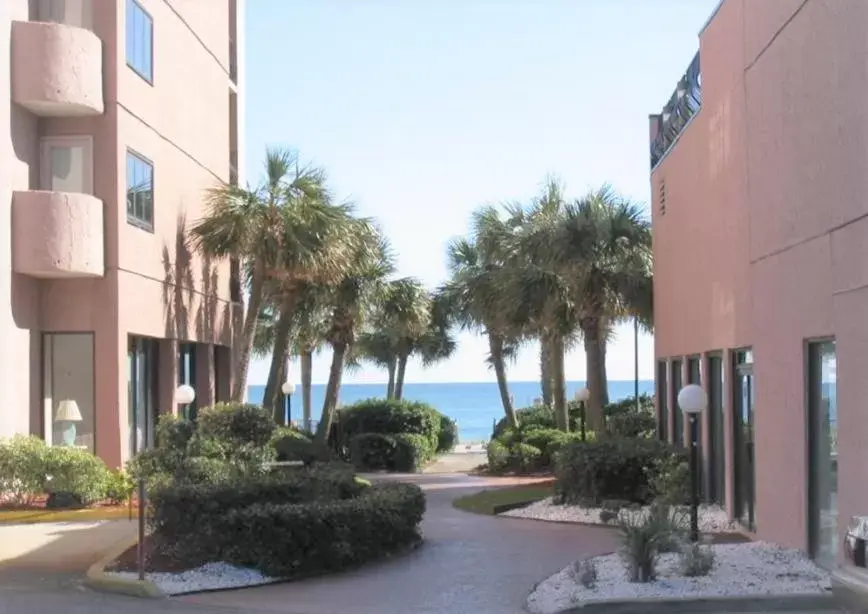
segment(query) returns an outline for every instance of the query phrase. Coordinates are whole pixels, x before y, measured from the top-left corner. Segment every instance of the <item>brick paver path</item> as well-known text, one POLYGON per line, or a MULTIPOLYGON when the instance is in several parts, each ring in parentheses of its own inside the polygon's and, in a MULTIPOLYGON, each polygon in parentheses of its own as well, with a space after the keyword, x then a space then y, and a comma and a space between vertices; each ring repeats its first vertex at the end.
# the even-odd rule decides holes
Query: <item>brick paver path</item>
POLYGON ((380 564, 372 565, 358 571, 310 580, 237 591, 179 597, 177 601, 192 604, 294 614, 464 614, 517 614, 522 612, 526 597, 535 584, 578 558, 612 551, 616 546, 616 536, 608 529, 475 515, 453 509, 450 502, 458 496, 493 485, 505 485, 521 481, 513 479, 488 479, 446 474, 432 475, 396 476, 391 479, 407 479, 419 483, 428 493, 428 509, 423 526, 425 543, 417 552, 380 564))

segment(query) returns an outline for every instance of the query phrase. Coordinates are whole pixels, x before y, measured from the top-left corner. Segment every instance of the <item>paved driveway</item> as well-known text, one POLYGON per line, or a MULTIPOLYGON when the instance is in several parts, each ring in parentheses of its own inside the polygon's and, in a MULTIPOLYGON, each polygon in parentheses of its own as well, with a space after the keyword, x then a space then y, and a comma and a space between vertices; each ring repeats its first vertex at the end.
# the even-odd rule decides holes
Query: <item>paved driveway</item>
POLYGON ((417 482, 427 491, 428 511, 423 525, 425 544, 414 553, 357 571, 323 578, 237 591, 180 597, 176 601, 191 604, 236 608, 254 611, 296 614, 419 614, 436 613, 509 614, 522 612, 526 597, 536 583, 578 558, 610 551, 617 546, 612 530, 597 528, 475 515, 453 509, 450 502, 456 497, 493 484, 507 484, 510 480, 489 480, 458 475, 412 475, 392 478, 417 482))

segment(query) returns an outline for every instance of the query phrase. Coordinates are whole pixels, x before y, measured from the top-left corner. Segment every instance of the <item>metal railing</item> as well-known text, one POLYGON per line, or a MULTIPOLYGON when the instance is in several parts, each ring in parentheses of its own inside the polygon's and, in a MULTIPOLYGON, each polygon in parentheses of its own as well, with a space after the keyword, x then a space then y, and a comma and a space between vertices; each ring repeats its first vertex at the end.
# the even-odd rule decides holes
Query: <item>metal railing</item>
POLYGON ((700 56, 697 52, 672 96, 656 119, 657 123, 655 135, 651 142, 650 151, 651 169, 655 167, 666 154, 678 138, 683 130, 696 113, 700 110, 702 102, 700 56))

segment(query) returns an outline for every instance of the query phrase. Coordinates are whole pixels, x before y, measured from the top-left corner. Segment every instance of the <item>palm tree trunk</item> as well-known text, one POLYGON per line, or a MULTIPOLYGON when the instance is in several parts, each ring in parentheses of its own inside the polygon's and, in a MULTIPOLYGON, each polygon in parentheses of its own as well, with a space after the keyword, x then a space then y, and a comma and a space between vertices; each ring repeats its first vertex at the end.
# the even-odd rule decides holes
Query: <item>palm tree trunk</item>
POLYGON ((398 358, 397 372, 394 396, 395 400, 401 400, 403 396, 404 383, 408 358, 407 354, 401 354, 398 358))
POLYGON ((519 424, 517 414, 513 406, 509 393, 504 357, 503 339, 500 336, 488 333, 491 359, 495 372, 500 394, 506 417, 513 428, 518 428, 519 424))
POLYGON ((545 405, 551 407, 553 401, 552 394, 551 355, 551 345, 546 335, 540 336, 540 369, 542 398, 545 405))
POLYGON ((303 410, 303 428, 309 431, 311 426, 312 384, 312 359, 313 351, 309 349, 305 348, 300 357, 301 369, 301 382, 303 410))
POLYGON ((325 445, 327 443, 330 430, 338 400, 338 396, 344 367, 345 359, 348 347, 346 343, 333 343, 333 356, 323 405, 321 418, 316 433, 316 442, 321 445, 325 445))
POLYGON ((396 374, 397 365, 397 361, 391 359, 387 368, 388 372, 387 399, 391 399, 395 398, 396 374))
POLYGON ((294 296, 290 294, 283 300, 275 332, 274 348, 272 355, 272 359, 263 399, 263 407, 272 410, 278 424, 282 424, 283 414, 279 401, 280 388, 282 384, 281 375, 288 358, 290 335, 294 311, 294 296))
POLYGON ((555 414, 558 428, 564 431, 569 431, 569 412, 566 398, 564 358, 565 350, 563 337, 559 335, 555 335, 551 341, 551 368, 553 401, 555 414))
POLYGON ((232 401, 239 403, 244 401, 246 396, 248 372, 252 354, 257 323, 264 296, 264 281, 262 277, 262 273, 255 268, 252 275, 250 297, 247 305, 241 337, 239 343, 234 372, 233 388, 231 392, 232 401))
POLYGON ((600 341, 600 322, 598 318, 593 317, 583 319, 581 327, 584 339, 584 346, 586 354, 586 378, 589 395, 587 403, 587 423, 591 429, 601 431, 604 426, 603 410, 605 387, 605 377, 604 366, 605 358, 600 341))
POLYGON ((604 336, 601 335, 600 342, 600 371, 601 393, 601 401, 604 407, 610 403, 608 389, 607 366, 606 362, 607 348, 607 341, 604 336))

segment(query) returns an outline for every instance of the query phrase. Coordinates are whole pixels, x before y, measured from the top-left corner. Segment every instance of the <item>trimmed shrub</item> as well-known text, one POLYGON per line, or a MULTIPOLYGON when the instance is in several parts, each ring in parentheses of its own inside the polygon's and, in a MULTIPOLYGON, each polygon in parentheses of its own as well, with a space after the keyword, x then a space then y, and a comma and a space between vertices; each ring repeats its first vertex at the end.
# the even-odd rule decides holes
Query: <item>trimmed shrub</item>
POLYGON ((656 420, 653 413, 632 411, 630 412, 618 413, 607 418, 606 427, 607 433, 615 437, 636 438, 653 438, 656 431, 656 420))
POLYGON ((458 442, 458 430, 456 422, 444 414, 440 414, 440 428, 438 436, 438 442, 436 452, 440 453, 453 451, 452 450, 458 442))
POLYGON ((656 501, 662 504, 675 506, 688 504, 690 499, 690 475, 689 464, 683 455, 673 455, 658 460, 648 469, 649 483, 656 501))
POLYGON ((0 501, 13 506, 27 506, 32 504, 38 496, 44 493, 45 481, 45 465, 48 448, 47 444, 41 439, 34 436, 16 435, 9 439, 0 439, 0 501))
POLYGON ((490 441, 487 447, 487 456, 489 469, 493 471, 502 471, 507 469, 510 460, 509 449, 506 445, 495 439, 495 440, 490 441))
MULTIPOLYGON (((519 409, 517 411, 520 429, 524 430, 539 429, 552 429, 556 428, 556 422, 553 410, 549 407, 544 405, 536 405, 519 409)), ((505 416, 499 420, 495 426, 492 439, 499 439, 506 431, 511 429, 508 421, 505 416)))
POLYGON ((204 438, 212 439, 232 447, 242 447, 246 446, 263 447, 268 445, 277 427, 270 413, 259 405, 232 403, 219 403, 213 406, 205 408, 199 411, 197 419, 197 434, 204 438))
POLYGON ((119 505, 129 501, 135 489, 135 484, 129 475, 122 469, 110 471, 106 483, 106 497, 112 504, 119 505))
POLYGON ((48 507, 69 507, 79 505, 87 505, 106 498, 110 473, 104 462, 86 450, 73 447, 57 446, 48 448, 45 460, 46 482, 46 491, 49 495, 48 507), (69 503, 55 505, 51 500, 57 498, 69 503))
POLYGON ((155 492, 152 497, 150 524, 159 547, 164 554, 189 566, 214 561, 223 561, 259 569, 263 573, 277 577, 336 570, 385 555, 412 544, 419 539, 418 526, 425 508, 424 496, 417 486, 398 484, 372 486, 355 478, 345 466, 323 465, 323 468, 209 485, 198 484, 170 485, 155 492))
POLYGON ((277 461, 302 461, 306 466, 310 466, 317 462, 327 462, 333 457, 327 446, 319 445, 315 443, 311 435, 292 427, 279 427, 273 435, 271 444, 275 451, 277 461))
POLYGON ((404 400, 368 399, 343 408, 340 413, 340 445, 347 446, 354 436, 367 433, 376 433, 384 435, 415 434, 426 436, 435 448, 438 444, 441 420, 440 415, 434 408, 424 403, 404 400))
POLYGON ((643 504, 651 501, 656 494, 650 482, 653 476, 653 468, 660 462, 676 456, 683 459, 683 452, 666 443, 656 440, 611 438, 591 442, 570 444, 560 450, 556 458, 556 495, 566 503, 599 505, 604 499, 619 499, 643 504))
POLYGON ((405 433, 393 435, 387 435, 376 433, 365 433, 354 436, 350 441, 350 455, 356 467, 363 470, 381 470, 411 472, 418 470, 422 465, 433 457, 434 449, 429 438, 419 434, 411 434, 405 433))
POLYGON ((631 396, 618 401, 607 404, 604 408, 604 415, 608 418, 625 414, 646 413, 654 415, 654 397, 642 393, 639 397, 639 408, 637 413, 636 397, 631 396))
POLYGON ((509 459, 508 463, 510 467, 517 470, 526 472, 539 468, 542 452, 535 446, 525 443, 517 443, 509 448, 509 459))
POLYGON ((425 510, 425 497, 419 486, 408 484, 381 484, 373 486, 356 498, 295 505, 257 505, 231 511, 222 519, 220 534, 233 536, 225 549, 228 561, 239 566, 252 567, 271 577, 286 577, 346 569, 395 553, 418 543, 421 539, 418 527, 425 510))

